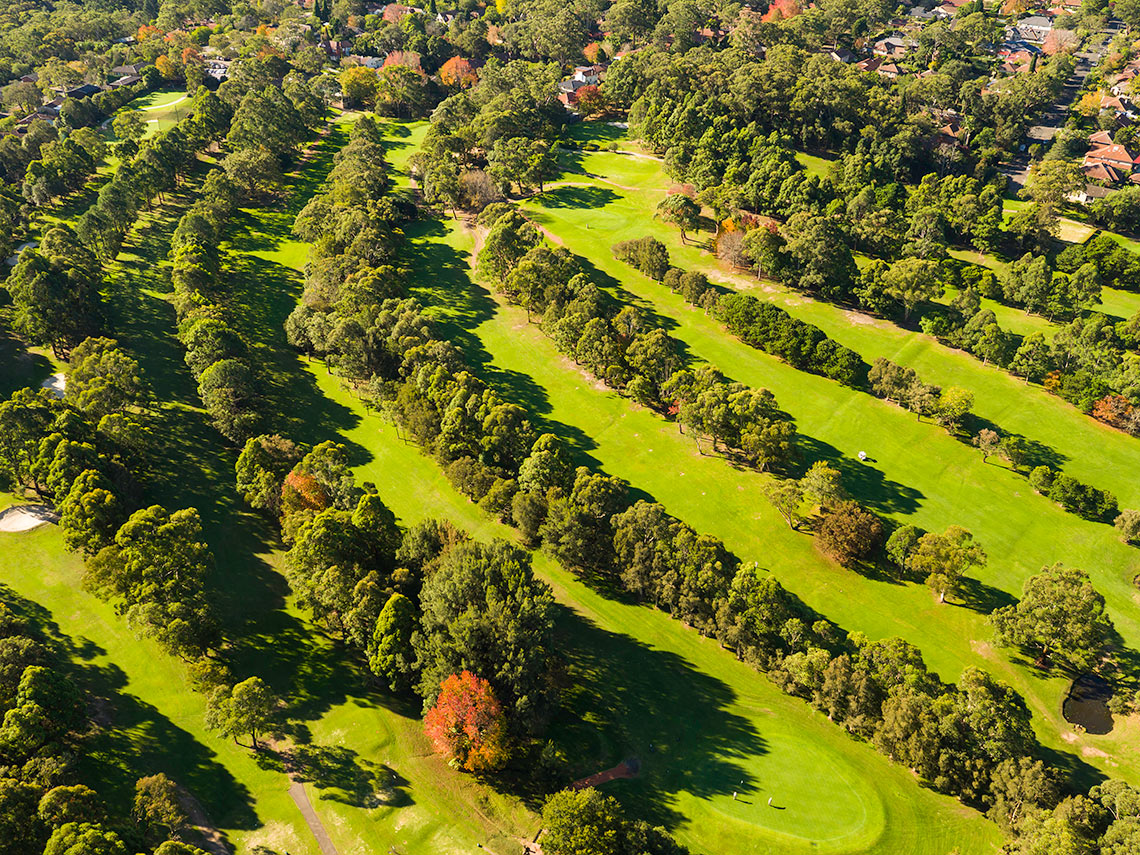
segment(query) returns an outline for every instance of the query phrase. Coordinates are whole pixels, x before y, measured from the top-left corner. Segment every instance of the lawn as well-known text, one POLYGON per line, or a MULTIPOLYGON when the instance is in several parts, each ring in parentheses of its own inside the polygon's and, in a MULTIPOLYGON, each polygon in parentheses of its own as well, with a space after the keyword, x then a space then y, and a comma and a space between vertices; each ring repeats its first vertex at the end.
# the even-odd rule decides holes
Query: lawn
MULTIPOLYGON (((997 838, 996 829, 956 803, 916 787, 912 777, 863 745, 856 743, 805 704, 787 697, 748 667, 660 612, 606 599, 540 554, 535 557, 539 573, 553 584, 561 608, 558 649, 571 665, 571 708, 551 731, 579 777, 636 755, 643 765, 641 778, 608 786, 642 814, 667 825, 698 851, 786 852, 806 851, 941 852, 956 844, 963 851, 989 851, 997 838), (768 796, 787 811, 769 809, 768 796)), ((316 361, 310 371, 325 398, 356 414, 357 423, 340 434, 359 457, 358 478, 373 482, 404 524, 428 516, 445 516, 481 536, 512 536, 456 493, 434 462, 397 438, 392 427, 365 409, 316 361)), ((440 283, 433 289, 419 289, 419 296, 432 300, 442 320, 477 322, 481 309, 463 292, 448 287, 450 277, 463 275, 439 241, 416 233, 415 279, 440 283)), ((475 326, 470 336, 454 331, 453 339, 471 351, 487 340, 487 323, 475 326)), ((482 373, 494 375, 495 365, 485 365, 482 373)))
MULTIPOLYGON (((607 601, 538 555, 539 571, 555 584, 562 610, 559 648, 570 659, 579 688, 572 714, 556 729, 578 775, 605 768, 636 752, 646 766, 643 778, 616 787, 642 810, 677 828, 682 838, 705 850, 721 851, 725 841, 744 851, 800 851, 811 845, 833 851, 940 851, 955 842, 965 850, 986 851, 997 837, 994 829, 951 801, 916 788, 909 775, 843 735, 802 703, 789 699, 745 666, 659 613, 607 601), (786 812, 768 809, 767 795, 780 795, 790 801, 786 812), (676 716, 674 706, 679 696, 693 701, 685 716, 676 716), (828 781, 825 799, 819 799, 821 779, 828 781), (734 788, 745 800, 731 801, 734 788), (664 764, 670 752, 677 762, 664 764)), ((290 354, 279 361, 289 379, 276 384, 292 391, 294 410, 321 413, 324 420, 312 440, 338 435, 351 449, 360 480, 372 481, 404 523, 443 514, 482 537, 511 534, 489 520, 450 487, 437 465, 397 438, 392 428, 370 413, 316 361, 299 375, 300 360, 290 354)), ((464 321, 452 338, 474 346, 482 309, 467 289, 447 286, 467 283, 460 257, 429 235, 437 226, 412 227, 414 281, 439 283, 421 291, 450 322, 464 321)), ((247 256, 257 259, 260 284, 271 270, 297 269, 304 259, 304 246, 284 239, 268 246, 248 246, 247 256)), ((392 148, 396 171, 403 172, 407 148, 392 148)), ((254 322, 268 328, 269 317, 254 322)))
MULTIPOLYGON (((1025 576, 1058 559, 1088 569, 1107 598, 1118 626, 1131 645, 1140 637, 1131 580, 1140 568, 1139 553, 1119 543, 1110 527, 1079 520, 1032 493, 1024 479, 993 463, 983 463, 977 451, 884 402, 795 370, 733 340, 701 312, 609 257, 608 243, 652 233, 668 242, 676 263, 716 271, 712 259, 695 246, 682 247, 676 232, 651 219, 652 188, 624 194, 600 185, 558 189, 526 204, 533 215, 572 250, 587 257, 623 297, 654 311, 695 356, 717 364, 733 378, 772 389, 806 435, 810 458, 825 457, 843 470, 855 495, 881 512, 933 530, 960 523, 975 532, 991 556, 970 606, 938 608, 925 590, 839 571, 816 556, 803 536, 792 536, 759 496, 763 478, 696 455, 684 440, 661 452, 672 428, 620 401, 612 408, 599 402, 611 396, 574 373, 537 331, 532 334, 521 321, 501 334, 501 348, 491 348, 497 366, 525 375, 519 384, 588 442, 582 450, 657 498, 696 527, 719 535, 745 559, 760 559, 813 606, 848 627, 876 636, 899 634, 918 644, 942 675, 954 680, 966 664, 985 665, 1023 692, 1035 713, 1038 731, 1044 743, 1067 753, 1075 768, 1090 763, 1133 778, 1140 772, 1128 747, 1137 725, 1129 720, 1104 737, 1074 734, 1058 715, 1064 681, 1044 678, 994 650, 983 613, 1018 593, 1025 576), (858 450, 866 450, 876 462, 868 467, 852 460, 858 450), (572 376, 556 382, 559 364, 572 376), (549 390, 542 395, 529 388, 531 383, 549 390)), ((922 335, 723 272, 718 278, 773 299, 870 359, 881 354, 916 368, 925 379, 943 384, 961 383, 976 393, 978 416, 1038 441, 1041 459, 1053 459, 1076 477, 1116 491, 1123 507, 1136 506, 1140 494, 1129 474, 1136 468, 1137 441, 1097 424, 1059 400, 922 335)), ((613 160, 608 176, 620 182, 623 161, 613 160)))
POLYGON ((184 89, 168 88, 154 91, 132 101, 122 109, 127 110, 133 109, 141 112, 146 123, 146 138, 159 132, 167 130, 190 113, 191 97, 184 89))

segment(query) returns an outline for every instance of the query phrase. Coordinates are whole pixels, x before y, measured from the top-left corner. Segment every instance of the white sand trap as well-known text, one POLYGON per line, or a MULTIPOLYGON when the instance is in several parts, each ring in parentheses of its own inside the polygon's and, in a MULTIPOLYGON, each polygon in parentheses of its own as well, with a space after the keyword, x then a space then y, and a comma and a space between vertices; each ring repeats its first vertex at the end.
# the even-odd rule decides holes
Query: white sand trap
POLYGON ((23 506, 10 507, 0 512, 0 532, 21 532, 31 530, 58 520, 58 515, 50 508, 44 505, 29 505, 23 506))
POLYGON ((182 96, 169 102, 161 103, 146 107, 139 108, 139 112, 151 112, 170 108, 189 100, 190 96, 187 94, 183 94, 182 96))
POLYGON ((66 386, 66 377, 61 371, 50 376, 41 384, 41 388, 48 390, 56 397, 61 399, 65 396, 66 386))

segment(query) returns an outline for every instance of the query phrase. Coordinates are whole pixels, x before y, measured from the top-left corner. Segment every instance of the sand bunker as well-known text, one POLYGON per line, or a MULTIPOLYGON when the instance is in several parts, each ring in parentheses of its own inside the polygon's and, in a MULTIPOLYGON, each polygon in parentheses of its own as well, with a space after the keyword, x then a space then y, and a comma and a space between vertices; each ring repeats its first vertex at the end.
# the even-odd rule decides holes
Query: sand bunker
POLYGON ((50 375, 41 385, 41 388, 47 389, 56 397, 61 399, 65 396, 66 386, 66 376, 61 372, 50 375))
POLYGON ((0 532, 21 532, 31 530, 58 520, 58 515, 50 508, 44 505, 28 505, 7 508, 0 512, 0 532))

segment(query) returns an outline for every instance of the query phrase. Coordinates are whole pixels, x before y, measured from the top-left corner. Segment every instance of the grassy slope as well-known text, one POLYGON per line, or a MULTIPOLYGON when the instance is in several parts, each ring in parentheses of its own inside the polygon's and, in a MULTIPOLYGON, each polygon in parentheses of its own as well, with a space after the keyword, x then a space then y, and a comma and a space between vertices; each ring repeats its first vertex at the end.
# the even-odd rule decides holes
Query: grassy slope
MULTIPOLYGON (((1110 601, 1118 625, 1131 644, 1139 638, 1131 579, 1140 567, 1136 552, 1118 543, 1109 527, 1083 522, 1033 495, 1023 480, 1000 467, 982 463, 976 452, 887 404, 796 371, 727 337, 712 321, 657 285, 613 261, 605 247, 616 240, 652 233, 667 241, 677 264, 710 268, 712 261, 692 246, 681 248, 676 232, 650 219, 661 184, 642 183, 643 191, 619 191, 628 161, 622 154, 588 154, 582 165, 589 173, 606 173, 612 183, 554 191, 528 205, 538 218, 572 249, 588 257, 626 290, 625 296, 649 308, 658 306, 695 355, 713 362, 737 379, 772 389, 816 445, 811 456, 831 457, 848 473, 853 491, 879 510, 933 529, 959 522, 977 532, 992 558, 977 590, 975 608, 986 610, 1020 590, 1022 579, 1042 565, 1059 559, 1088 568, 1110 601), (878 462, 860 467, 850 457, 863 448, 878 462)), ((1058 715, 1063 684, 1011 666, 989 644, 991 634, 980 613, 960 607, 933 608, 925 591, 837 572, 800 547, 795 549, 757 493, 758 478, 718 465, 708 480, 718 505, 711 509, 693 489, 677 490, 679 474, 650 465, 631 478, 698 527, 717 533, 746 558, 758 558, 780 572, 782 580, 828 616, 875 635, 900 634, 921 646, 934 666, 951 679, 968 663, 985 663, 1024 692, 1038 717, 1038 730, 1046 743, 1063 749, 1074 736, 1058 715)), ((1136 460, 1137 441, 1096 424, 1057 399, 921 336, 771 287, 767 295, 870 359, 882 354, 914 367, 927 379, 944 384, 961 383, 976 392, 979 415, 1046 444, 1073 475, 1116 491, 1124 507, 1137 504, 1137 488, 1128 476, 1136 460)), ((1137 724, 1129 721, 1105 737, 1078 736, 1077 745, 1086 759, 1116 774, 1134 777, 1139 772, 1130 750, 1137 724)), ((608 466, 619 475, 637 464, 620 452, 608 466)), ((684 463, 686 480, 692 478, 692 463, 684 463)), ((600 441, 597 431, 583 431, 600 441)))

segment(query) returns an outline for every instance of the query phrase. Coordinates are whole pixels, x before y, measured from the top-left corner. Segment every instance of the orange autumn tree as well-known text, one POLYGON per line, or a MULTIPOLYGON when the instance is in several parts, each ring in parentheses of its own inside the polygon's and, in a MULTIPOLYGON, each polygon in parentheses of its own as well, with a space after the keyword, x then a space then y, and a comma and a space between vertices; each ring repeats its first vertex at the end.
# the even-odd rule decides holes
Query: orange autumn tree
POLYGON ((478 76, 470 62, 463 57, 455 56, 446 61, 439 69, 438 73, 440 81, 445 86, 455 88, 466 88, 477 82, 478 76))
POLYGON ((459 675, 453 674, 442 681, 440 693, 435 704, 425 717, 424 723, 425 731, 437 752, 450 756, 453 763, 468 771, 482 771, 500 768, 505 762, 508 754, 504 713, 489 682, 464 669, 459 675))

